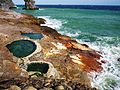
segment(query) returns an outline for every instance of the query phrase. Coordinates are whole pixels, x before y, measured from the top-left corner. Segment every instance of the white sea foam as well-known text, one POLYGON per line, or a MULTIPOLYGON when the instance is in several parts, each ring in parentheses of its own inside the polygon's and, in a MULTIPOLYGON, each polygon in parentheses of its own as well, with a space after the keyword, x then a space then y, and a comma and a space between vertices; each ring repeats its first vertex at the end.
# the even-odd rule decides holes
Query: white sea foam
MULTIPOLYGON (((96 43, 88 43, 87 41, 86 45, 87 44, 92 48, 101 52, 102 52, 102 56, 101 60, 103 60, 107 63, 103 64, 103 71, 101 73, 97 73, 93 75, 93 80, 94 86, 96 86, 100 88, 100 90, 120 90, 120 62, 116 60, 119 58, 120 58, 120 50, 119 46, 120 47, 119 45, 117 46, 110 45, 106 43, 105 45, 105 42, 103 46, 103 43, 101 46, 100 42, 98 43, 94 42, 96 43)), ((109 40, 108 37, 107 39, 109 40)))
MULTIPOLYGON (((120 61, 116 60, 119 58, 120 58, 120 44, 119 42, 114 40, 116 38, 112 37, 97 37, 103 41, 87 42, 85 42, 80 39, 79 40, 77 39, 78 42, 81 43, 87 44, 89 47, 94 49, 95 50, 99 51, 103 54, 100 55, 102 55, 101 60, 106 62, 106 63, 102 65, 103 69, 103 71, 99 73, 95 73, 95 72, 89 74, 93 80, 92 86, 97 87, 101 90, 120 90, 120 61), (112 41, 114 42, 113 44, 109 44, 108 45, 107 41, 112 41), (118 42, 117 45, 114 45, 114 44, 116 42, 118 42)), ((117 37, 116 39, 118 39, 117 37)))
POLYGON ((39 10, 45 10, 43 8, 39 8, 39 10))
POLYGON ((75 37, 79 36, 79 33, 75 32, 77 33, 66 33, 66 35, 71 37, 75 37))
POLYGON ((58 30, 61 28, 63 23, 65 23, 65 22, 57 19, 53 19, 49 16, 38 16, 38 18, 42 18, 46 20, 46 23, 41 25, 42 26, 47 26, 52 28, 58 30))
MULTIPOLYGON (((97 38, 102 41, 97 41, 90 43, 92 42, 85 42, 81 40, 77 40, 78 42, 83 43, 89 45, 89 47, 90 47, 96 50, 101 52, 102 54, 102 58, 100 59, 106 62, 106 63, 102 65, 103 67, 103 71, 99 73, 91 73, 90 76, 92 77, 93 81, 92 85, 99 88, 101 90, 120 90, 120 61, 117 61, 118 58, 120 58, 120 43, 117 43, 117 45, 111 44, 111 45, 106 42, 110 42, 108 41, 118 42, 116 41, 112 41, 116 39, 113 37, 97 37, 97 38)), ((63 22, 64 24, 65 22, 55 19, 50 18, 52 17, 46 16, 41 16, 37 18, 42 18, 46 20, 46 24, 43 24, 43 26, 48 26, 57 30, 59 30, 62 26, 63 22)), ((82 32, 78 32, 72 33, 67 30, 65 31, 59 31, 60 33, 71 37, 75 37, 75 38, 79 36, 81 33, 82 32)))

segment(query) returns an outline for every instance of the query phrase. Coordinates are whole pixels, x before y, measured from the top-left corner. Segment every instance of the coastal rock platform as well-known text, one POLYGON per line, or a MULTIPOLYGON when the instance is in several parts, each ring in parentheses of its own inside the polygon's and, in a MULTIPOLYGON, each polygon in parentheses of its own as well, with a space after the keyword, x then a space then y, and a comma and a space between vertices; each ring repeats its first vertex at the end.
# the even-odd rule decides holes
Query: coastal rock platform
POLYGON ((40 19, 38 19, 30 15, 21 14, 14 12, 10 11, 6 11, 0 10, 0 90, 31 90, 30 87, 33 90, 96 90, 96 88, 92 88, 91 85, 92 80, 90 78, 88 74, 88 73, 93 72, 99 72, 103 69, 101 65, 102 65, 100 58, 101 57, 100 52, 97 51, 90 48, 88 45, 79 43, 75 40, 67 36, 62 35, 55 30, 49 27, 45 26, 41 26, 41 24, 40 19), (20 56, 18 55, 20 52, 20 56))

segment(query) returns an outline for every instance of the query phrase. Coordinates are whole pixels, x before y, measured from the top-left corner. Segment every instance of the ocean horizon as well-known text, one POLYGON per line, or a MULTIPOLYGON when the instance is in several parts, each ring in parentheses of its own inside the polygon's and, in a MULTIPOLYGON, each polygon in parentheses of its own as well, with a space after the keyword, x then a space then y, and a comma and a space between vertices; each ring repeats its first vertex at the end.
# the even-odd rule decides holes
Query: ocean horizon
MULTIPOLYGON (((41 5, 37 4, 36 6, 38 6, 40 8, 64 8, 77 9, 87 9, 100 10, 120 10, 120 5, 64 5, 60 4, 56 5, 41 5)), ((16 6, 22 7, 25 5, 18 5, 16 6)))

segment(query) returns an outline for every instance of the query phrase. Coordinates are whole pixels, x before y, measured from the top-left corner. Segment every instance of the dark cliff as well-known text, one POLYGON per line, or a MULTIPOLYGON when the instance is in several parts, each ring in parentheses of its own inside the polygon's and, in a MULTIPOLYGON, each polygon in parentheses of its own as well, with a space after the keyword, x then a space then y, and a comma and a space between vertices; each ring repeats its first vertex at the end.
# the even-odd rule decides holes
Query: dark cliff
POLYGON ((0 0, 0 8, 7 9, 8 9, 15 6, 15 5, 12 0, 0 0))

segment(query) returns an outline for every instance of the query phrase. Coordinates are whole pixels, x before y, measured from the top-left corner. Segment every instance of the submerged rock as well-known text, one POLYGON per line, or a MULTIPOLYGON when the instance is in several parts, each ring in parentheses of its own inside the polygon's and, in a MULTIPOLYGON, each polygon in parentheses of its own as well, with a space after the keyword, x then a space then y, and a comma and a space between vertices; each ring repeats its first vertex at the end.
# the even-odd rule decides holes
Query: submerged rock
POLYGON ((19 40, 12 42, 12 43, 7 45, 6 47, 10 50, 11 54, 12 52, 14 56, 21 58, 21 57, 25 57, 31 54, 36 50, 36 46, 34 42, 27 40, 19 40))
POLYGON ((32 39, 42 39, 44 36, 42 34, 38 33, 23 33, 20 35, 26 36, 32 39))

